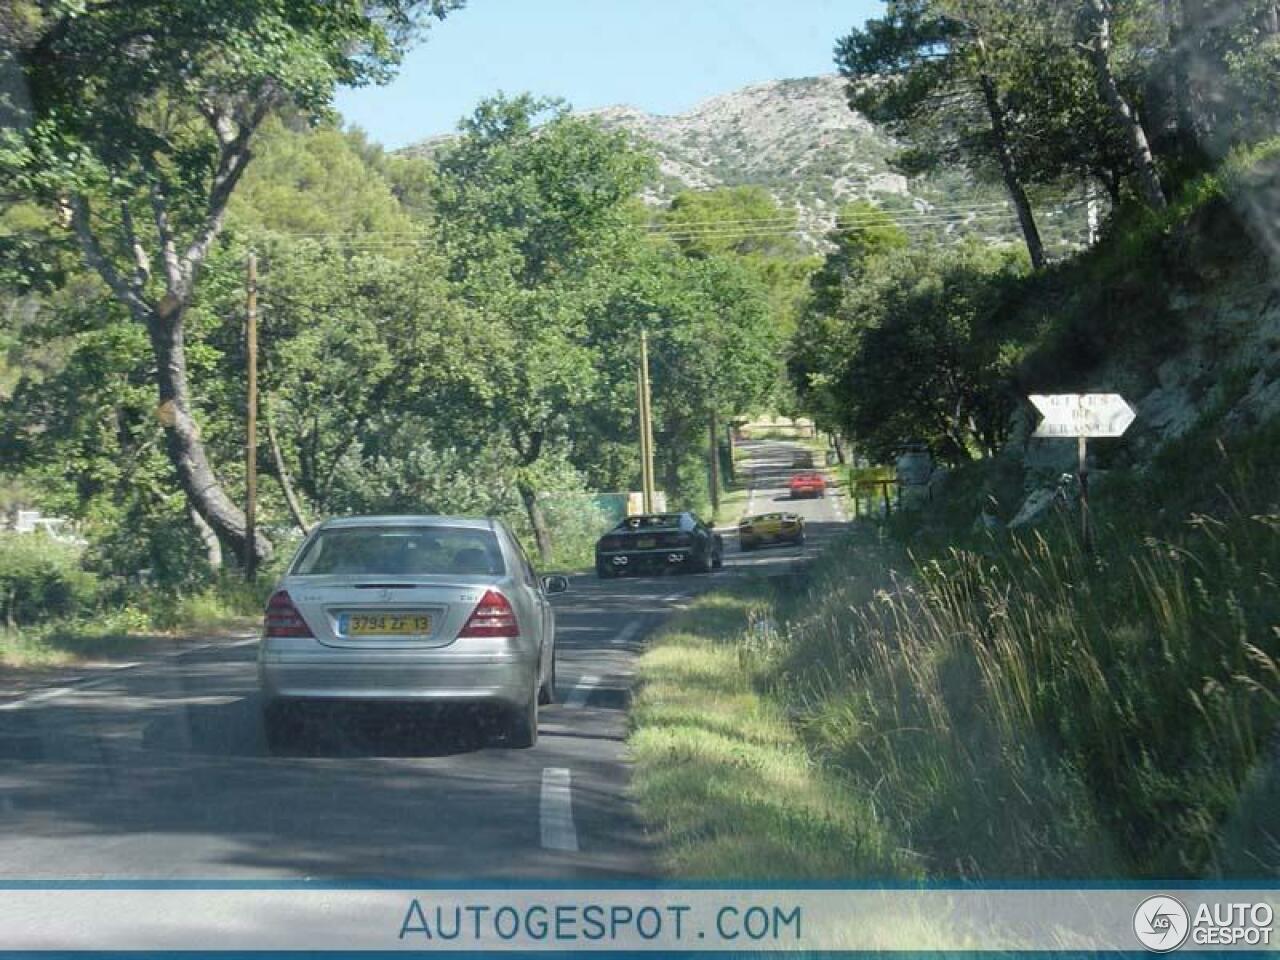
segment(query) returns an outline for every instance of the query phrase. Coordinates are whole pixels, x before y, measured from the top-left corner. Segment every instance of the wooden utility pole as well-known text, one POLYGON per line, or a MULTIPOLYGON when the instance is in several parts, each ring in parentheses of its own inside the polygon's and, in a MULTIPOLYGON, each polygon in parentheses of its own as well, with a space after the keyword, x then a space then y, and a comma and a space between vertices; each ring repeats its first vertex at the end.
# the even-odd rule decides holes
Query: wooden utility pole
POLYGON ((257 490, 257 416, 258 394, 257 371, 257 267, 256 254, 251 251, 248 256, 247 271, 246 334, 246 369, 247 391, 246 416, 246 483, 245 524, 246 528, 244 566, 246 579, 251 582, 256 578, 256 512, 257 490))
POLYGON ((731 417, 729 422, 725 425, 726 431, 728 456, 727 465, 727 474, 730 482, 736 482, 736 464, 734 428, 733 418, 731 417))
POLYGON ((720 506, 720 476, 718 446, 718 431, 716 410, 712 409, 709 413, 708 426, 708 468, 710 501, 714 517, 720 506))
POLYGON ((646 425, 644 389, 642 366, 638 363, 635 382, 637 418, 641 465, 640 488, 640 512, 644 514, 647 510, 647 497, 646 492, 649 486, 649 475, 648 433, 646 425))
POLYGON ((655 504, 654 449, 651 409, 651 395, 649 379, 647 331, 641 330, 640 359, 638 379, 642 466, 642 491, 643 509, 645 513, 653 513, 655 504))
POLYGON ((1079 435, 1078 440, 1078 477, 1080 488, 1081 522, 1082 548, 1086 554, 1092 553, 1093 545, 1088 490, 1088 468, 1087 439, 1086 435, 1079 435))

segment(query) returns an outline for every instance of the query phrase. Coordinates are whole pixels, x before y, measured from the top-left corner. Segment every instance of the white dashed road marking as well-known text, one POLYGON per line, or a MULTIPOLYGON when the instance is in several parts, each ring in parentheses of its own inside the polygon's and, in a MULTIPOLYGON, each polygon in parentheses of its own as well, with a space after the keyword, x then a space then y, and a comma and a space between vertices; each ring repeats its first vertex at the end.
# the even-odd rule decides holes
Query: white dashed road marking
POLYGON ((155 661, 139 661, 113 665, 106 669, 105 675, 79 681, 66 686, 46 689, 0 704, 0 711, 15 711, 27 705, 56 698, 82 690, 91 689, 111 683, 117 679, 117 675, 151 663, 176 660, 188 655, 214 648, 234 649, 259 643, 259 639, 255 636, 230 642, 215 642, 198 644, 164 654, 155 661))
POLYGON ((545 849, 575 852, 579 850, 577 834, 573 819, 570 770, 566 768, 549 768, 542 771, 540 807, 541 846, 545 849))
POLYGON ((611 644, 620 645, 628 642, 633 638, 641 626, 640 621, 636 620, 627 623, 611 640, 611 644))
POLYGON ((576 708, 585 706, 591 692, 600 682, 600 678, 593 675, 582 675, 563 703, 565 707, 576 708))
POLYGON ((0 711, 10 711, 19 709, 26 705, 52 699, 73 692, 71 687, 59 687, 45 690, 29 695, 18 700, 0 704, 0 711))

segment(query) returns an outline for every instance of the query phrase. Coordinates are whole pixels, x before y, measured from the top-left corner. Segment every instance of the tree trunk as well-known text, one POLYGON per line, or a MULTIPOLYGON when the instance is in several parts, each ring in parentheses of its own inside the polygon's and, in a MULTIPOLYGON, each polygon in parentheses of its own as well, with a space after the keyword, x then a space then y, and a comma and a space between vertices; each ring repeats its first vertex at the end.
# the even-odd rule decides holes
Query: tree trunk
POLYGON ((288 508, 295 525, 305 534, 310 532, 311 527, 306 518, 292 484, 278 440, 269 409, 265 418, 265 424, 268 441, 274 464, 276 477, 279 482, 288 508))
POLYGON ((732 420, 725 425, 728 455, 727 462, 728 479, 732 482, 736 482, 735 447, 734 428, 732 420))
POLYGON ((550 563, 552 551, 552 543, 549 529, 541 507, 538 501, 536 490, 527 481, 521 480, 516 483, 534 534, 536 547, 541 563, 550 563))
POLYGON ((673 438, 679 434, 673 432, 667 435, 673 439, 665 445, 670 455, 664 458, 663 475, 663 488, 662 492, 666 501, 666 509, 672 509, 673 494, 680 488, 680 462, 678 456, 674 453, 680 448, 673 438))
POLYGON ((1111 37, 1109 12, 1105 0, 1090 0, 1090 8, 1093 15, 1093 26, 1090 47, 1090 56, 1100 92, 1126 140, 1134 167, 1139 192, 1146 204, 1157 211, 1166 208, 1166 200, 1146 133, 1138 116, 1119 88, 1110 64, 1111 37))
POLYGON ((1185 97, 1190 135, 1195 139, 1202 153, 1213 154, 1213 139, 1217 129, 1216 107, 1213 94, 1227 67, 1212 43, 1213 22, 1218 18, 1218 0, 1180 0, 1179 50, 1182 68, 1186 75, 1185 97))
POLYGON ((1020 179, 1015 160, 1009 145, 1003 112, 994 81, 988 74, 982 73, 978 77, 988 115, 1003 181, 1015 209, 1033 267, 1039 269, 1046 265, 1043 245, 1029 200, 1020 179))
POLYGON ((207 560, 211 569, 215 571, 221 570, 223 565, 223 556, 221 544, 215 531, 204 519, 197 510, 192 507, 189 512, 193 524, 205 547, 207 560))
POLYGON ((1266 37, 1274 37, 1280 33, 1280 0, 1274 0, 1272 2, 1265 4, 1259 15, 1259 28, 1266 37))
MULTIPOLYGON (((168 298, 148 320, 147 327, 157 365, 157 380, 159 396, 158 415, 164 427, 167 453, 190 505, 197 511, 235 556, 243 556, 246 538, 245 514, 230 499, 210 465, 192 413, 185 361, 182 308, 168 298)), ((268 559, 272 551, 270 542, 259 531, 255 538, 255 555, 261 561, 268 559)))
POLYGON ((1196 120, 1191 106, 1192 93, 1188 65, 1191 54, 1182 18, 1181 5, 1175 0, 1163 0, 1163 10, 1168 32, 1167 46, 1171 52, 1172 75, 1171 80, 1178 147, 1182 156, 1199 163, 1202 156, 1200 149, 1196 120))
POLYGON ((1107 175, 1099 177, 1106 190, 1113 209, 1118 208, 1122 199, 1122 176, 1115 171, 1110 171, 1107 175))

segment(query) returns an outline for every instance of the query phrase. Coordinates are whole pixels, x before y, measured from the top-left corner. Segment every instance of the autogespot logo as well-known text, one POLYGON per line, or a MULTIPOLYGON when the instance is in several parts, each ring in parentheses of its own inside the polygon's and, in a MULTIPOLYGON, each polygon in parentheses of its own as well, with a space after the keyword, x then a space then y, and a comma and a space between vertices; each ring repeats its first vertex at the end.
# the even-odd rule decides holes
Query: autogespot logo
POLYGON ((1175 898, 1163 894, 1148 898, 1140 904, 1134 915, 1133 924, 1135 934, 1144 947, 1155 952, 1167 952, 1178 948, 1186 940, 1190 925, 1190 917, 1184 905, 1175 898))

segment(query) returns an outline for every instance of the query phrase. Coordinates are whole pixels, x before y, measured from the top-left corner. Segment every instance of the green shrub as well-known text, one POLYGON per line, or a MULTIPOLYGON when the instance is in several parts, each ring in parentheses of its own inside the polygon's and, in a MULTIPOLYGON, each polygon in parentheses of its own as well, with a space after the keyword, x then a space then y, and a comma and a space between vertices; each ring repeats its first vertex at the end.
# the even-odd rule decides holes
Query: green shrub
POLYGON ((117 583, 115 602, 126 602, 128 594, 124 584, 144 578, 154 585, 171 589, 189 589, 207 581, 211 575, 206 553, 181 499, 157 503, 140 498, 123 511, 98 519, 90 528, 90 544, 85 553, 85 565, 105 577, 113 578, 117 583))
POLYGON ((81 550, 75 546, 61 543, 39 534, 0 533, 0 617, 8 627, 59 617, 72 616, 86 612, 95 605, 98 598, 98 580, 80 567, 81 550))
POLYGON ((136 595, 134 599, 144 612, 150 628, 168 631, 209 629, 240 618, 260 616, 276 578, 265 573, 250 585, 238 572, 224 572, 205 584, 184 590, 175 590, 170 588, 148 589, 136 595))

